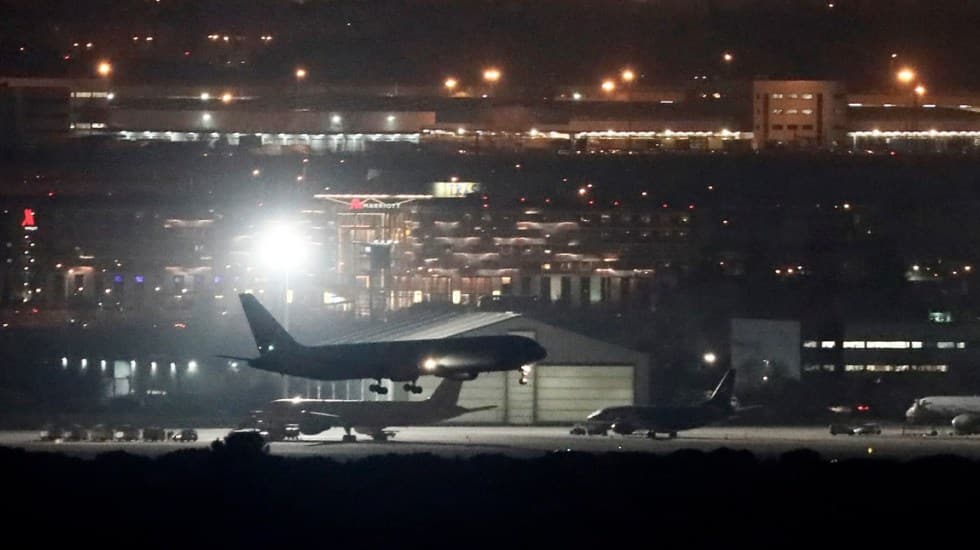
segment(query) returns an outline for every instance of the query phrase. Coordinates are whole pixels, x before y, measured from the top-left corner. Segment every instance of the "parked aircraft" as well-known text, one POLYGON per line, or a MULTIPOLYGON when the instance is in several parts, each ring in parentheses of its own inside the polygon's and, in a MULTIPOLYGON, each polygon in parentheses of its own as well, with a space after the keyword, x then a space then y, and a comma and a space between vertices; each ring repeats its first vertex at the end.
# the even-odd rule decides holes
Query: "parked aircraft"
POLYGON ((545 358, 547 351, 533 339, 516 335, 473 336, 435 339, 388 341, 307 346, 297 343, 252 294, 239 294, 240 299, 259 353, 256 359, 221 355, 221 357, 243 361, 252 367, 286 375, 330 381, 371 378, 378 382, 368 389, 382 395, 389 390, 380 383, 385 378, 404 383, 405 391, 421 393, 417 380, 421 375, 432 375, 457 380, 473 380, 482 372, 521 370, 520 382, 525 385, 532 364, 545 358))
POLYGON ((950 423, 955 433, 960 434, 973 434, 980 433, 980 396, 962 396, 941 395, 924 397, 915 400, 911 406, 906 412, 906 419, 908 423, 921 424, 950 423))
POLYGON ((697 405, 685 406, 619 406, 603 408, 587 416, 587 432, 593 434, 604 434, 611 430, 616 433, 625 435, 638 431, 646 431, 650 437, 655 438, 657 433, 666 433, 671 438, 676 437, 678 431, 686 430, 702 426, 728 418, 737 412, 732 403, 735 380, 735 369, 729 369, 715 388, 709 399, 697 405))
POLYGON ((393 434, 384 428, 392 426, 414 426, 431 424, 472 412, 495 408, 495 406, 465 408, 458 405, 458 399, 463 381, 445 378, 436 388, 430 397, 422 401, 372 401, 305 399, 281 399, 273 401, 259 415, 254 426, 268 433, 268 438, 272 440, 282 440, 292 428, 305 435, 316 435, 332 427, 341 427, 346 432, 342 440, 346 442, 355 441, 357 437, 351 433, 352 429, 376 440, 385 440, 393 434))

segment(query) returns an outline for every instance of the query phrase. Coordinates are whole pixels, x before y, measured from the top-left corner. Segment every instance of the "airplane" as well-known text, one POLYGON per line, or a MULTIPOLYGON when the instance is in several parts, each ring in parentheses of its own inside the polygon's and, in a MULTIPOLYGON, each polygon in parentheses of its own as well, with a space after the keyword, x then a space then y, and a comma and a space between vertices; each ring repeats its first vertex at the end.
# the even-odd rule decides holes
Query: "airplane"
POLYGON ((939 395, 917 398, 906 412, 906 421, 911 424, 928 424, 940 422, 950 422, 954 433, 962 435, 980 433, 980 396, 966 396, 939 395))
POLYGON ((297 343, 252 294, 238 294, 260 356, 253 358, 219 355, 224 358, 242 361, 255 368, 292 376, 331 381, 370 378, 378 382, 369 386, 370 391, 385 395, 389 390, 382 385, 382 379, 388 378, 395 382, 405 382, 404 389, 413 393, 422 393, 417 381, 421 375, 431 375, 462 381, 475 379, 480 373, 521 369, 520 384, 526 384, 531 365, 547 356, 546 350, 533 339, 516 335, 477 336, 395 341, 385 341, 307 346, 297 343))
POLYGON ((648 436, 655 439, 658 432, 668 434, 669 438, 675 438, 678 431, 686 430, 702 426, 725 419, 739 412, 756 407, 735 408, 732 403, 735 383, 735 369, 729 369, 719 382, 710 397, 700 404, 687 406, 617 406, 604 408, 594 412, 587 417, 587 434, 605 434, 610 430, 618 434, 627 435, 637 431, 647 431, 648 436))
POLYGON ((265 410, 254 416, 254 427, 260 427, 267 432, 269 440, 280 440, 285 438, 289 427, 305 435, 316 435, 332 427, 342 427, 345 432, 342 442, 356 442, 356 436, 351 433, 352 429, 380 441, 386 441, 394 433, 385 429, 390 426, 414 426, 431 424, 473 412, 495 408, 495 405, 473 408, 467 408, 457 405, 463 381, 445 378, 435 389, 430 397, 422 401, 375 401, 304 399, 298 398, 273 400, 265 410))

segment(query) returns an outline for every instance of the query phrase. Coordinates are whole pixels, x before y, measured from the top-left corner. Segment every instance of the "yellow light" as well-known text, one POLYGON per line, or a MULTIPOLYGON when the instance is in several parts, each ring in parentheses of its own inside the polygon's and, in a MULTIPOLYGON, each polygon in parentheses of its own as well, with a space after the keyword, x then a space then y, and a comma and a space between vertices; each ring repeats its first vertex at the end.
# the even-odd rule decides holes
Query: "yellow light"
POLYGON ((927 90, 923 85, 919 85, 915 87, 914 92, 920 97, 926 94, 927 90))
POLYGON ((501 77, 501 71, 496 68, 486 68, 483 73, 483 79, 488 82, 493 83, 497 82, 501 77))
POLYGON ((444 82, 444 87, 451 91, 455 89, 457 87, 458 83, 458 82, 455 78, 449 77, 444 82))
POLYGON ((231 93, 227 92, 223 94, 221 99, 223 103, 229 103, 232 101, 233 97, 231 93))
POLYGON ((614 81, 608 79, 603 81, 601 85, 601 89, 606 92, 611 92, 616 89, 616 85, 614 81))
POLYGON ((635 80, 635 72, 628 68, 621 71, 621 78, 624 82, 629 83, 635 80))
POLYGON ((916 73, 912 69, 908 68, 903 68, 896 75, 898 80, 903 83, 907 84, 916 78, 916 73))
POLYGON ((97 66, 97 72, 101 77, 107 77, 111 74, 112 70, 112 65, 107 61, 101 61, 97 66))
POLYGON ((725 52, 723 55, 723 59, 725 62, 729 62, 733 61, 734 57, 731 53, 725 52))
POLYGON ((423 369, 430 372, 435 370, 437 366, 437 362, 432 358, 427 358, 423 363, 423 369))
POLYGON ((306 78, 308 73, 306 69, 304 68, 297 68, 295 72, 295 75, 297 79, 301 80, 306 78))

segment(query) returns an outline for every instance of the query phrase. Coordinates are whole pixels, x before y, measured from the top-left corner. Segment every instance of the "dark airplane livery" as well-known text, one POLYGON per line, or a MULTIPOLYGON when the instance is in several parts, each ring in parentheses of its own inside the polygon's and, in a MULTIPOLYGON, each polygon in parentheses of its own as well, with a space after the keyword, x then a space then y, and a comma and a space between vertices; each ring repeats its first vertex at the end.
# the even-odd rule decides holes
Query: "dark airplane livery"
POLYGON ((415 426, 432 424, 468 413, 495 408, 491 406, 468 408, 457 405, 463 381, 444 379, 436 388, 428 399, 421 401, 369 401, 302 399, 281 399, 272 401, 260 415, 261 425, 257 426, 267 432, 272 440, 283 439, 287 432, 287 427, 292 426, 304 435, 316 435, 332 427, 339 427, 345 429, 344 442, 355 441, 357 437, 350 433, 352 429, 378 440, 386 440, 393 433, 384 429, 391 426, 415 426))
POLYGON ((735 369, 730 369, 725 374, 709 398, 700 404, 688 406, 619 406, 600 409, 587 417, 588 433, 605 433, 609 430, 619 434, 630 434, 636 431, 646 431, 650 437, 655 438, 657 433, 666 433, 671 438, 677 437, 677 432, 702 426, 728 418, 736 412, 732 402, 735 380, 735 369))
POLYGON ((520 383, 526 384, 530 366, 546 357, 547 351, 533 339, 515 335, 456 337, 437 339, 389 341, 308 346, 297 343, 252 294, 239 294, 240 299, 259 353, 255 359, 221 355, 226 358, 240 360, 255 368, 292 376, 331 381, 370 378, 378 382, 369 386, 371 391, 386 395, 388 389, 380 382, 386 378, 396 382, 405 382, 405 390, 420 394, 417 378, 425 374, 462 381, 475 379, 479 373, 521 369, 520 383))

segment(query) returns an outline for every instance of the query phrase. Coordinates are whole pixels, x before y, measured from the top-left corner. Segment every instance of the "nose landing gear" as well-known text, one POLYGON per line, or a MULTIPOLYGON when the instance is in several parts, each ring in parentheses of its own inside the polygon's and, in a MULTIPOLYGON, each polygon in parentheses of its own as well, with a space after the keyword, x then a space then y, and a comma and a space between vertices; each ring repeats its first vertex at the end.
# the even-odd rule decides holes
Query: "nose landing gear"
POLYGON ((520 373, 521 373, 519 381, 520 385, 525 385, 529 383, 528 377, 531 371, 531 365, 524 365, 520 367, 520 373))

